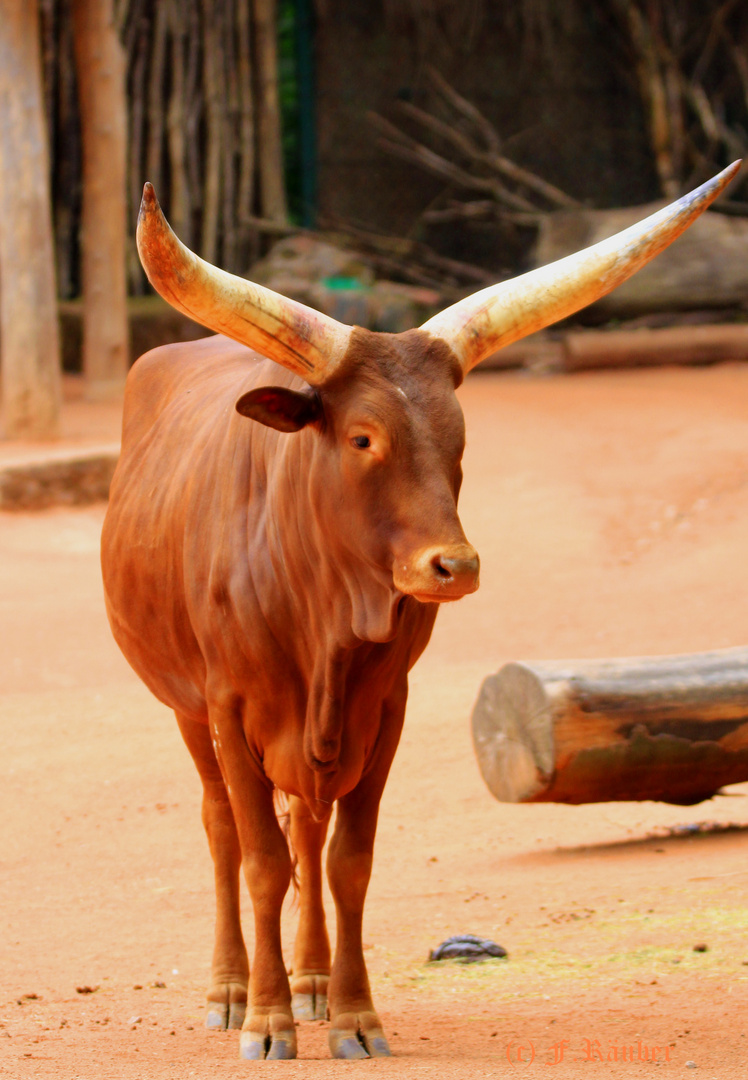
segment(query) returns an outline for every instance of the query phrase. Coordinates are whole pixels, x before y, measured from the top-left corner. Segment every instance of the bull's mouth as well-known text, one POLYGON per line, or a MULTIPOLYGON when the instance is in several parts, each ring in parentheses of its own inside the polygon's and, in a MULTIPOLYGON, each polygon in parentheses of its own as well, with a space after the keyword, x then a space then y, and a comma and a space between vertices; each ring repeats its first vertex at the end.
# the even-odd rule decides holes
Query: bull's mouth
POLYGON ((422 591, 412 592, 408 594, 421 603, 440 603, 455 602, 461 599, 465 596, 474 593, 478 588, 477 581, 473 587, 462 589, 458 592, 449 592, 440 590, 431 592, 422 591))

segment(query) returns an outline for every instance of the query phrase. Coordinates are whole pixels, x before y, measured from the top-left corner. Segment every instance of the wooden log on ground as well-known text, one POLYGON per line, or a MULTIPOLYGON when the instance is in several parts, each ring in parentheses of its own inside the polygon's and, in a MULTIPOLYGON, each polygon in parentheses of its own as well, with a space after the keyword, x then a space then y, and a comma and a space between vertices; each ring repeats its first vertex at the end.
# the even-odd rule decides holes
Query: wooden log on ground
POLYGON ((478 370, 517 368, 523 367, 544 372, 573 372, 598 369, 693 364, 697 365, 748 360, 748 325, 740 323, 729 324, 679 325, 670 327, 602 330, 541 331, 506 347, 484 360, 478 370))
POLYGON ((577 804, 592 802, 652 800, 690 806, 714 795, 723 785, 748 781, 748 648, 739 648, 706 653, 646 659, 510 663, 484 681, 472 715, 473 742, 482 776, 497 800, 508 802, 555 802, 577 804))
POLYGON ((562 368, 566 371, 578 371, 587 369, 650 366, 666 364, 705 364, 748 359, 748 325, 737 324, 685 325, 653 329, 645 328, 633 330, 600 331, 588 330, 564 334, 562 368))

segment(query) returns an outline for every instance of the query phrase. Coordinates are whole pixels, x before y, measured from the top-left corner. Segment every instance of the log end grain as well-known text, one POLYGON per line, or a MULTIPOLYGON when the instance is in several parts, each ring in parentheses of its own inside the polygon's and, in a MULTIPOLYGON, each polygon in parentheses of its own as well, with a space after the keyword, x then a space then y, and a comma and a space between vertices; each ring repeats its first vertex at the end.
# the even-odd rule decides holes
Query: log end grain
POLYGON ((544 789, 553 773, 554 757, 552 718, 552 700, 542 680, 529 668, 519 663, 511 663, 484 680, 472 716, 473 740, 479 767, 484 780, 492 794, 501 801, 510 802, 528 801, 544 789))

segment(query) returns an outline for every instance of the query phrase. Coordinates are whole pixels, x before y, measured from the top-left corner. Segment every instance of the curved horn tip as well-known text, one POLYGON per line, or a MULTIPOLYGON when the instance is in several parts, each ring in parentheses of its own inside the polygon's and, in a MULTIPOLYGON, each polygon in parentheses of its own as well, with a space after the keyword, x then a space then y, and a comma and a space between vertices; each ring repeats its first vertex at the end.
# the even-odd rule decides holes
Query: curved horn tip
POLYGON ((695 192, 704 191, 708 194, 715 190, 719 193, 727 186, 740 170, 744 163, 744 159, 736 159, 732 163, 708 180, 699 188, 695 189, 695 192))
POLYGON ((146 181, 144 185, 140 209, 141 213, 159 209, 159 205, 152 182, 146 181))

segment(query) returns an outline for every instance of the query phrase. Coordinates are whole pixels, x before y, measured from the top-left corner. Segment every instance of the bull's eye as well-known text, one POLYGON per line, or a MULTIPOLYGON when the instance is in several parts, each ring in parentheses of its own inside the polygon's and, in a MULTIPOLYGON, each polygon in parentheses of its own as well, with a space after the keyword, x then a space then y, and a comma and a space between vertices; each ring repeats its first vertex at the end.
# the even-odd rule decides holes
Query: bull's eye
POLYGON ((365 449, 371 447, 371 441, 368 435, 359 435, 352 437, 351 441, 354 446, 360 449, 365 449))

